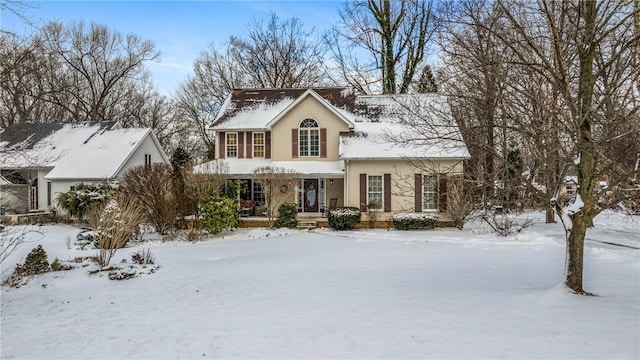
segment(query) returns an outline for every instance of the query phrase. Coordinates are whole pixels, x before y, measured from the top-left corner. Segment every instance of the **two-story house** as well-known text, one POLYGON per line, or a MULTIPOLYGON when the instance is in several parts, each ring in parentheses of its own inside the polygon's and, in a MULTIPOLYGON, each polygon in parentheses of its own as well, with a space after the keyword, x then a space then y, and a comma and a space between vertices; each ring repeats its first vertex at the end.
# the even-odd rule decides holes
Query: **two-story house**
MULTIPOLYGON (((253 170, 259 166, 270 165, 294 170, 301 176, 297 183, 282 191, 289 192, 291 202, 297 203, 299 213, 317 216, 329 204, 358 207, 363 211, 372 210, 380 212, 380 219, 389 218, 391 214, 402 212, 442 211, 446 205, 446 176, 452 173, 462 174, 462 163, 469 155, 456 126, 451 124, 450 113, 442 97, 434 94, 408 95, 358 95, 348 88, 315 88, 311 89, 242 89, 232 91, 225 101, 211 127, 217 143, 216 161, 226 161, 231 177, 245 180, 247 185, 243 198, 262 201, 261 187, 251 181, 253 170), (446 130, 446 137, 439 133, 438 127, 446 130)), ((208 164, 201 164, 200 171, 207 168, 208 164)))

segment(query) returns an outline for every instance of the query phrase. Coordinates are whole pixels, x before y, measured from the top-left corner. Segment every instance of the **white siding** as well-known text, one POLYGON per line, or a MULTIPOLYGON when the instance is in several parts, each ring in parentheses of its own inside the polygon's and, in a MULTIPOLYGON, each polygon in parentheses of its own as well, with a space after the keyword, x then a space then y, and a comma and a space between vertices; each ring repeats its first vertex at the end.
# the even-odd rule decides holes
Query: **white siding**
POLYGON ((121 176, 125 172, 130 169, 137 166, 145 164, 145 154, 151 154, 151 163, 165 163, 160 151, 152 139, 151 135, 147 135, 140 146, 136 150, 121 169, 116 176, 116 178, 121 176))

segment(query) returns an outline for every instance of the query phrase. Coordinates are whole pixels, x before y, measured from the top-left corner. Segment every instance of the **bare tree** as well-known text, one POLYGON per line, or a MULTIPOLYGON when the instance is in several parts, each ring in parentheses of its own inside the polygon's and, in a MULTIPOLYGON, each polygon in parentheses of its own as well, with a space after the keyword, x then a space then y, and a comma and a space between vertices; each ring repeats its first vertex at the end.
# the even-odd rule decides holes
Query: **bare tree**
POLYGON ((81 21, 67 26, 53 21, 44 27, 39 35, 47 52, 55 56, 59 62, 59 71, 50 73, 49 86, 55 90, 51 92, 51 101, 66 110, 72 117, 74 121, 114 119, 113 109, 126 95, 122 85, 131 79, 138 79, 145 74, 144 62, 158 59, 159 53, 151 41, 143 40, 131 33, 124 35, 119 32, 110 30, 107 26, 94 23, 87 26, 81 21))
POLYGON ((505 119, 503 109, 506 83, 509 69, 506 64, 508 55, 506 49, 492 33, 502 31, 503 27, 502 14, 488 2, 462 1, 447 20, 445 29, 439 38, 439 44, 444 56, 444 61, 447 65, 440 73, 441 83, 440 90, 449 100, 453 115, 467 144, 471 157, 465 170, 481 185, 483 202, 494 198, 495 181, 499 179, 497 170, 504 163, 506 152, 499 140, 507 137, 502 121, 505 119))
POLYGON ((433 0, 414 0, 400 1, 378 0, 346 2, 340 13, 341 21, 326 37, 331 47, 341 79, 361 92, 370 93, 378 90, 385 94, 398 93, 407 93, 421 67, 430 43, 440 24, 437 14, 438 8, 433 0), (367 55, 363 61, 363 54, 367 55))
POLYGON ((561 140, 569 142, 574 161, 570 164, 578 179, 578 199, 567 214, 570 221, 567 234, 567 267, 565 284, 573 292, 583 294, 583 258, 585 234, 594 217, 615 200, 607 195, 629 180, 637 148, 637 125, 633 125, 638 113, 637 92, 632 83, 638 79, 638 67, 633 65, 640 38, 633 28, 636 9, 632 1, 541 1, 534 4, 498 1, 508 23, 508 31, 494 33, 515 55, 513 65, 540 76, 558 95, 562 111, 556 114, 561 140), (615 142, 625 145, 620 148, 610 146, 615 142), (599 186, 602 180, 607 180, 607 187, 599 186))
POLYGON ((252 88, 290 88, 316 86, 324 83, 324 43, 319 37, 315 37, 312 30, 306 30, 298 18, 280 19, 273 12, 267 21, 256 21, 248 26, 245 36, 233 36, 221 46, 217 46, 213 43, 198 56, 194 63, 194 75, 181 84, 175 95, 177 110, 179 119, 189 124, 193 130, 193 135, 201 139, 200 150, 202 159, 207 151, 214 149, 213 138, 208 130, 208 126, 214 118, 226 98, 232 89, 247 87, 252 88))
POLYGON ((273 220, 274 216, 277 212, 279 206, 288 200, 293 201, 293 194, 289 187, 298 180, 299 174, 293 170, 275 166, 262 166, 254 169, 252 177, 253 181, 259 184, 263 192, 267 209, 268 222, 270 227, 273 225, 273 220))

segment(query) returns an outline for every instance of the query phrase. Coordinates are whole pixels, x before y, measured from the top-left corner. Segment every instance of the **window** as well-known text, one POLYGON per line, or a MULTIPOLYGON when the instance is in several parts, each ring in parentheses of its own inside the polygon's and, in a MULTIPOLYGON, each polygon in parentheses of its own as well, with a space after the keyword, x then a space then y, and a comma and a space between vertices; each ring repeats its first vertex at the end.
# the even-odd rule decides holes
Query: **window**
POLYGON ((300 125, 299 134, 299 156, 304 157, 319 157, 320 153, 320 144, 318 123, 312 119, 304 119, 300 125))
POLYGON ((253 182, 253 199, 256 203, 258 205, 263 205, 265 200, 264 193, 262 189, 262 188, 258 182, 253 182))
POLYGON ((74 185, 70 186, 70 191, 75 191, 76 190, 76 186, 72 186, 74 185))
POLYGON ((237 157, 238 155, 238 134, 236 133, 226 133, 226 156, 230 158, 237 157))
POLYGON ((265 133, 261 132, 257 132, 253 133, 253 157, 256 158, 261 158, 265 157, 265 133))
POLYGON ((145 154, 145 164, 146 166, 150 166, 151 164, 151 155, 149 154, 145 154))
POLYGON ((422 199, 423 203, 422 206, 423 210, 433 210, 437 209, 437 175, 423 175, 423 194, 422 199))
POLYGON ((367 209, 382 209, 383 199, 383 175, 368 175, 367 182, 367 209))
POLYGON ((52 200, 52 185, 51 181, 48 181, 47 184, 47 205, 50 206, 51 206, 52 200))

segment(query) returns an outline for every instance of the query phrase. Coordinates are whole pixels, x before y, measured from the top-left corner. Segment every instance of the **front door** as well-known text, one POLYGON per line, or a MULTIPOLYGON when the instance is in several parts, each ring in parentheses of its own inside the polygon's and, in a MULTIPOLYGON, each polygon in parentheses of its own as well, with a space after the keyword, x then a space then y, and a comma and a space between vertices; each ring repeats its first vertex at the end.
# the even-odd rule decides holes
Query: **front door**
POLYGON ((319 212, 318 179, 304 179, 304 188, 303 197, 304 201, 303 205, 304 209, 304 212, 319 212))

